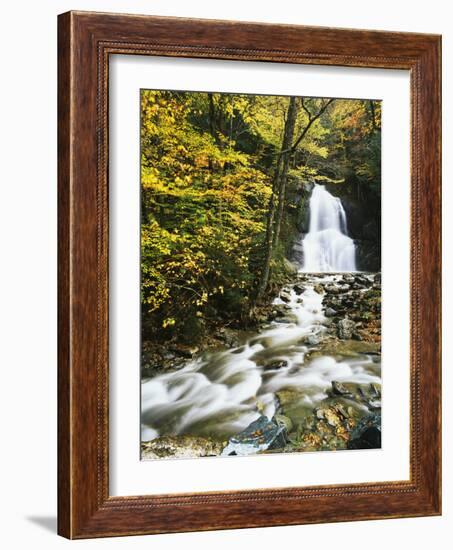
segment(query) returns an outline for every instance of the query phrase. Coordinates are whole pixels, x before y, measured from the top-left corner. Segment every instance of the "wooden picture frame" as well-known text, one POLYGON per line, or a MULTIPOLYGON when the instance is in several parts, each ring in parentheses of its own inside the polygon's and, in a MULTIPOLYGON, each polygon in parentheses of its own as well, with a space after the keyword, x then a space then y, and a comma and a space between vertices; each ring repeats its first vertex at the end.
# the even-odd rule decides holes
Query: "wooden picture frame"
POLYGON ((81 538, 251 527, 436 515, 441 514, 441 337, 440 326, 441 282, 441 128, 440 37, 435 35, 326 28, 80 12, 71 12, 59 15, 58 138, 59 277, 58 348, 58 533, 68 538, 81 538), (410 436, 410 481, 152 496, 116 497, 109 496, 109 442, 108 239, 108 110, 109 58, 110 54, 189 57, 410 70, 411 92, 411 217, 410 436))

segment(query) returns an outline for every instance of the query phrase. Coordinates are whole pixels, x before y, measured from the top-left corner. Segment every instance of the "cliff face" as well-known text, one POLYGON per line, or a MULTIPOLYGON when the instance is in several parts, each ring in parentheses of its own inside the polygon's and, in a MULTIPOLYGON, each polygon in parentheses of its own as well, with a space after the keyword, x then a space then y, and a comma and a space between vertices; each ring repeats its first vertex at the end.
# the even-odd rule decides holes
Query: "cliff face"
POLYGON ((354 239, 357 249, 357 265, 359 270, 376 272, 381 270, 381 234, 380 211, 380 204, 377 205, 372 199, 366 199, 361 201, 353 199, 346 195, 337 194, 342 201, 346 213, 348 226, 349 235, 354 239))

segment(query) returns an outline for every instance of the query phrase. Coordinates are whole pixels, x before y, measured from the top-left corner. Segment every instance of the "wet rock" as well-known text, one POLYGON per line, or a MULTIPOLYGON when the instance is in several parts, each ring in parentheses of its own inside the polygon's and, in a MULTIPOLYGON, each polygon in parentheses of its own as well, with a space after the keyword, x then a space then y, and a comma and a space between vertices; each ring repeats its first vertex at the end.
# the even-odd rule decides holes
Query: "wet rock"
POLYGON ((366 287, 363 283, 359 283, 357 282, 352 285, 352 289, 356 290, 361 289, 365 289, 366 287))
POLYGON ((337 311, 330 307, 327 307, 325 311, 325 316, 328 317, 334 317, 337 313, 337 311))
POLYGON ((174 371, 182 369, 187 364, 187 360, 183 357, 179 358, 177 358, 169 362, 165 363, 164 362, 163 369, 165 371, 174 371))
POLYGON ((222 452, 222 456, 229 456, 233 455, 244 456, 264 451, 270 449, 274 449, 284 447, 286 440, 285 434, 286 430, 284 426, 278 424, 274 421, 263 415, 261 415, 258 419, 253 422, 244 430, 238 434, 230 438, 227 445, 222 452))
POLYGON ((180 356, 186 358, 190 359, 192 358, 198 353, 199 349, 197 346, 190 346, 182 344, 175 344, 170 347, 171 351, 180 356))
POLYGON ((381 448, 381 430, 378 428, 373 426, 365 429, 361 434, 360 438, 350 441, 348 448, 351 449, 370 449, 381 448))
POLYGON ((182 369, 187 363, 187 358, 181 356, 179 357, 175 354, 170 352, 166 352, 161 355, 156 355, 150 360, 145 361, 142 359, 141 373, 143 378, 147 378, 155 376, 157 374, 182 369))
POLYGON ((288 315, 288 314, 284 316, 286 317, 280 317, 276 319, 275 320, 276 323, 293 323, 297 322, 297 317, 294 315, 288 315))
POLYGON ((222 338, 225 343, 228 347, 237 347, 241 345, 241 341, 240 334, 236 330, 228 328, 225 328, 222 332, 222 338))
POLYGON ((381 400, 380 389, 378 389, 377 385, 371 385, 367 387, 365 386, 359 386, 357 389, 357 400, 363 403, 369 410, 374 412, 374 414, 378 414, 381 408, 381 400))
POLYGON ((265 370, 269 370, 280 369, 286 367, 287 367, 288 364, 287 361, 283 360, 279 360, 277 361, 273 361, 270 363, 265 365, 265 370))
POLYGON ((291 295, 286 291, 281 291, 279 296, 282 301, 286 303, 289 303, 291 300, 291 295))
POLYGON ((305 287, 300 284, 295 284, 293 287, 294 291, 298 294, 300 295, 301 294, 305 291, 305 287))
POLYGON ((367 277, 363 275, 356 275, 355 277, 355 281, 361 283, 365 285, 367 285, 370 283, 370 279, 367 277))
POLYGON ((341 398, 349 402, 354 401, 363 411, 365 406, 369 411, 378 412, 381 406, 381 400, 380 387, 378 384, 366 385, 355 382, 348 382, 340 383, 333 380, 331 389, 327 391, 329 396, 336 399, 341 398))
POLYGON ((338 286, 331 285, 327 285, 325 288, 325 291, 330 294, 339 294, 340 292, 340 288, 339 290, 338 286))
POLYGON ((341 292, 345 292, 349 291, 350 287, 350 285, 348 284, 341 284, 343 285, 339 285, 339 287, 338 287, 341 292))
POLYGON ((274 305, 272 312, 276 312, 276 317, 282 317, 292 312, 292 307, 285 303, 283 304, 274 305))
POLYGON ((339 414, 343 419, 347 419, 351 417, 353 415, 353 411, 352 407, 345 408, 341 403, 337 403, 336 405, 336 409, 339 414))
POLYGON ((351 433, 351 437, 347 447, 350 449, 372 449, 381 448, 381 418, 380 414, 370 414, 362 419, 351 433))
POLYGON ((293 423, 290 417, 287 416, 282 414, 277 414, 274 416, 274 420, 279 426, 283 426, 286 432, 286 433, 290 433, 293 429, 293 423))
POLYGON ((314 285, 313 289, 316 293, 320 294, 324 294, 324 287, 320 284, 316 284, 318 285, 314 285))
POLYGON ((307 337, 306 342, 311 345, 319 345, 322 339, 320 335, 316 334, 312 334, 307 337))
POLYGON ((355 323, 351 319, 347 318, 342 319, 338 322, 337 327, 338 337, 343 340, 351 339, 355 328, 355 323))
POLYGON ((273 319, 284 317, 286 314, 286 312, 281 309, 276 309, 272 311, 271 314, 270 318, 274 318, 273 319))
MULTIPOLYGON (((369 425, 364 423, 360 424, 360 429, 356 430, 360 420, 369 414, 362 402, 358 390, 361 384, 345 382, 340 395, 328 391, 329 396, 318 403, 317 407, 313 409, 311 413, 300 408, 302 394, 298 395, 295 391, 280 390, 279 395, 280 407, 279 412, 292 419, 294 427, 288 435, 288 441, 284 451, 286 452, 295 451, 299 452, 329 450, 340 450, 348 448, 348 442, 353 438, 357 438, 369 425)), ((365 434, 365 438, 372 439, 367 437, 373 434, 365 434)), ((337 389, 342 387, 337 385, 337 389)))
POLYGON ((220 456, 224 445, 220 442, 207 438, 189 435, 166 435, 147 442, 142 442, 141 447, 141 456, 143 460, 162 458, 189 458, 213 456, 220 456))
POLYGON ((374 354, 378 353, 380 358, 380 347, 378 343, 369 342, 353 340, 340 340, 335 337, 334 339, 324 341, 320 351, 325 355, 339 355, 347 357, 355 357, 361 354, 374 354))
POLYGON ((294 402, 304 397, 304 393, 300 391, 288 389, 283 389, 276 392, 276 396, 278 401, 278 403, 281 407, 285 407, 285 406, 294 402))
POLYGON ((373 279, 374 283, 381 284, 381 273, 377 273, 377 275, 376 273, 373 279))
POLYGON ((380 411, 381 407, 381 395, 377 396, 374 392, 370 394, 370 388, 366 389, 359 386, 358 391, 361 400, 367 407, 371 411, 380 411))
POLYGON ((340 417, 337 411, 333 408, 326 408, 323 412, 324 418, 328 425, 332 427, 336 427, 340 425, 342 419, 340 417))
POLYGON ((328 400, 314 410, 312 419, 308 418, 299 426, 295 437, 291 434, 290 439, 297 450, 302 451, 336 450, 345 449, 350 438, 350 434, 356 423, 357 414, 351 406, 349 411, 337 398, 334 400, 328 400))
POLYGON ((345 396, 349 396, 352 395, 350 391, 340 382, 336 381, 332 381, 332 394, 337 395, 345 396))

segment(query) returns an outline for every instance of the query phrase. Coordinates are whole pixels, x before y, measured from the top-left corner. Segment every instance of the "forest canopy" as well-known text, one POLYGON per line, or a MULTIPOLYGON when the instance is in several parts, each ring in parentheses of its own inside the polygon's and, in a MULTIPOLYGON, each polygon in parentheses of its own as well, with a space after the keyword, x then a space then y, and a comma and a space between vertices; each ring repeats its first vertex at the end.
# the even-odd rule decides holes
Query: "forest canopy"
POLYGON ((380 216, 381 101, 142 90, 141 95, 141 279, 142 327, 144 340, 197 342, 215 329, 226 326, 246 327, 285 282, 294 268, 290 260, 294 241, 306 230, 307 204, 310 188, 315 182, 330 187, 352 209, 358 203, 367 208, 367 223, 357 219, 351 228, 352 237, 371 241, 374 255, 379 248, 380 216))

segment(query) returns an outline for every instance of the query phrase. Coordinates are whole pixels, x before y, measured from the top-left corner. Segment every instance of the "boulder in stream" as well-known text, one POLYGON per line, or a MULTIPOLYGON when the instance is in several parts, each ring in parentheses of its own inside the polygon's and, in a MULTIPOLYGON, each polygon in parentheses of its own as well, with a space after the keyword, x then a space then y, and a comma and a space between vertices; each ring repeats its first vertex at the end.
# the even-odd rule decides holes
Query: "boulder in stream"
POLYGON ((351 339, 355 328, 355 322, 350 319, 346 317, 345 318, 340 320, 337 325, 338 329, 338 337, 343 340, 347 340, 351 339))
POLYGON ((310 345, 314 345, 312 346, 319 345, 322 339, 322 337, 318 334, 312 334, 307 337, 306 342, 310 345))
POLYGON ((163 458, 189 458, 215 456, 219 456, 222 452, 223 444, 212 439, 198 436, 186 435, 165 435, 152 440, 141 443, 141 458, 145 460, 163 458))
POLYGON ((372 449, 381 448, 381 415, 372 413, 361 420, 351 434, 351 438, 348 444, 348 449, 372 449))
POLYGON ((265 370, 269 370, 280 369, 286 367, 287 367, 288 363, 286 360, 276 360, 269 363, 268 363, 264 366, 265 370))
POLYGON ((332 393, 335 395, 346 396, 350 396, 352 395, 349 389, 340 382, 334 380, 331 382, 332 386, 332 393))
POLYGON ((222 456, 229 456, 233 455, 244 456, 253 454, 270 449, 281 448, 285 446, 286 440, 285 434, 286 430, 284 424, 279 424, 273 420, 269 420, 267 416, 261 415, 258 419, 253 422, 244 430, 229 439, 227 446, 223 449, 222 456))
POLYGON ((220 336, 221 338, 225 343, 228 347, 237 347, 241 345, 241 339, 238 331, 230 328, 224 327, 220 332, 220 336))
POLYGON ((299 284, 295 284, 293 287, 294 291, 299 295, 301 294, 305 291, 305 287, 303 285, 299 284))
POLYGON ((324 288, 321 284, 317 284, 315 285, 314 285, 313 289, 316 293, 320 294, 324 294, 325 293, 324 288))
POLYGON ((289 303, 291 300, 291 296, 289 292, 285 290, 282 290, 279 296, 282 301, 286 303, 289 303))
POLYGON ((168 353, 170 360, 173 354, 187 359, 191 359, 196 355, 199 350, 198 346, 193 346, 182 344, 173 344, 169 349, 171 353, 168 353))
POLYGON ((329 307, 327 307, 325 311, 325 316, 328 317, 332 317, 336 315, 338 313, 333 308, 329 307))

